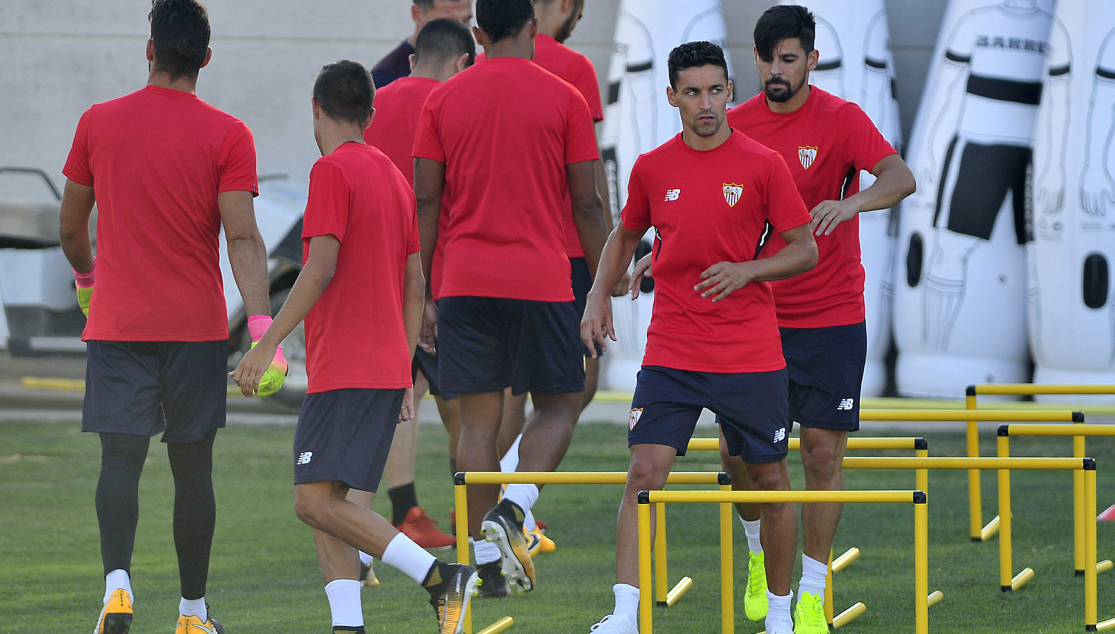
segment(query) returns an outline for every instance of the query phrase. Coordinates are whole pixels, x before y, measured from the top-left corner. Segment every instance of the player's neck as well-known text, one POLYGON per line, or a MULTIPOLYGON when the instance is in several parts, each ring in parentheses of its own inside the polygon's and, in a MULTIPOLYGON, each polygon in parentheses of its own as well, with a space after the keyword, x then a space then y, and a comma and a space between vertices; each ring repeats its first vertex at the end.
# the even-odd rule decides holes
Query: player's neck
POLYGON ((507 57, 527 59, 532 59, 534 55, 534 38, 514 37, 507 37, 496 43, 485 45, 485 55, 486 59, 493 59, 501 57, 507 57))
POLYGON ((725 121, 714 135, 707 137, 699 136, 688 127, 684 127, 682 134, 682 141, 693 150, 702 151, 707 151, 715 149, 727 142, 731 135, 731 129, 725 121))
POLYGON ((768 98, 764 97, 770 111, 781 114, 787 114, 795 112, 805 105, 810 95, 811 89, 811 85, 806 81, 805 85, 789 100, 785 102, 773 102, 768 98))
POLYGON ((320 140, 319 148, 324 156, 331 154, 346 143, 353 142, 364 144, 363 131, 355 124, 344 122, 332 121, 321 127, 319 136, 320 140))
POLYGON ((196 94, 196 85, 197 81, 196 77, 192 78, 186 77, 180 77, 172 80, 170 74, 165 72, 152 69, 146 85, 167 89, 180 91, 192 94, 196 94))
POLYGON ((410 76, 416 78, 432 79, 441 82, 451 77, 455 74, 455 70, 451 61, 438 66, 419 63, 413 69, 410 76))

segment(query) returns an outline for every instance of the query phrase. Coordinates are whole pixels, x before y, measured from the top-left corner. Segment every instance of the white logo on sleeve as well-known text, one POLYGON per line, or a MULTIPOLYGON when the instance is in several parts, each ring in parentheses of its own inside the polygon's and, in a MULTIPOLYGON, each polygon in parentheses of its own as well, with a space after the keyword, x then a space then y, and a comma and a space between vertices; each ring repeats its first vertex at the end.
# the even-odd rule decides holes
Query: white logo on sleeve
POLYGON ((780 442, 786 439, 786 428, 781 428, 776 431, 774 435, 773 442, 780 442))
POLYGON ((837 407, 838 411, 849 411, 853 409, 854 403, 854 399, 847 398, 841 400, 837 407))
POLYGON ((312 458, 313 452, 308 451, 300 453, 296 461, 296 465, 304 465, 309 464, 312 458))
POLYGON ((680 189, 671 189, 666 191, 665 200, 667 202, 677 201, 680 196, 680 189))

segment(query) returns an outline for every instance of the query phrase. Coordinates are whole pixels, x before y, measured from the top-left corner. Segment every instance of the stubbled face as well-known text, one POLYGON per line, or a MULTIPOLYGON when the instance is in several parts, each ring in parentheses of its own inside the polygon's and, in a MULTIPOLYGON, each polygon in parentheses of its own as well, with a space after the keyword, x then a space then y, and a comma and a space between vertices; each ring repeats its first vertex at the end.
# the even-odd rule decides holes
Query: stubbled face
POLYGON ((761 59, 756 51, 755 60, 767 99, 776 103, 783 103, 789 101, 808 83, 809 71, 816 65, 817 51, 806 54, 798 38, 788 38, 781 41, 775 46, 770 61, 761 59))
POLYGON ((434 5, 428 10, 420 12, 421 20, 421 26, 428 22, 436 19, 447 18, 456 20, 467 26, 469 26, 473 16, 472 5, 472 0, 435 0, 434 5))
POLYGON ((677 88, 666 88, 670 104, 678 108, 683 124, 699 137, 711 137, 718 133, 725 123, 727 104, 732 100, 732 84, 728 79, 723 68, 716 65, 705 65, 685 69, 678 72, 677 88))
POLYGON ((574 0, 571 13, 562 25, 561 29, 554 38, 558 43, 564 43, 572 34, 578 22, 583 16, 583 12, 585 0, 574 0))

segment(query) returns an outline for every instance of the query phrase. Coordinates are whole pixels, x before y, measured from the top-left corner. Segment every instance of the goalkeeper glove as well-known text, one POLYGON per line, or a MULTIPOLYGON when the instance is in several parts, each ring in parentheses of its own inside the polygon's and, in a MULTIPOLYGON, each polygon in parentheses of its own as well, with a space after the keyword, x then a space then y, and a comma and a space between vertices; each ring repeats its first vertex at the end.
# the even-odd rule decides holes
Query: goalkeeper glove
MULTIPOLYGON (((272 362, 261 378, 256 392, 259 397, 268 396, 280 391, 288 371, 288 365, 285 359, 280 345, 277 349, 272 362)), ((272 318, 264 315, 249 316, 248 327, 252 342, 250 347, 254 348, 272 322, 272 318)))
POLYGON ((76 291, 79 305, 84 315, 88 318, 90 305, 95 277, 96 260, 94 257, 94 265, 92 270, 87 273, 80 273, 75 270, 73 271, 76 283, 76 291))

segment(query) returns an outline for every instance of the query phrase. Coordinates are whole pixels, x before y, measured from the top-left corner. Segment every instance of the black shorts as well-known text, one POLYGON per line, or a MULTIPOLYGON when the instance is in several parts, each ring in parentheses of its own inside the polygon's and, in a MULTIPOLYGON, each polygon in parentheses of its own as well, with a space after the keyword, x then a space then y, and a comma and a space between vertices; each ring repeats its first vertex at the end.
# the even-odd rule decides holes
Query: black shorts
POLYGON ((716 373, 687 371, 657 366, 643 366, 638 375, 629 422, 629 446, 646 443, 674 447, 679 455, 684 455, 703 407, 716 413, 731 455, 739 455, 748 463, 769 463, 784 459, 788 451, 788 438, 791 428, 788 406, 788 386, 786 370, 750 373, 716 373))
POLYGON ((329 481, 338 481, 356 489, 375 492, 382 477, 401 409, 405 389, 340 389, 307 394, 298 419, 293 446, 295 484, 329 481))
POLYGON ((993 145, 976 143, 958 136, 950 143, 941 174, 933 225, 940 227, 944 201, 948 199, 949 205, 946 226, 950 231, 986 240, 990 239, 997 216, 1008 192, 1012 194, 1016 240, 1020 246, 1032 241, 1032 216, 1030 198, 1032 171, 1032 151, 1029 147, 1001 144, 993 145))
MULTIPOLYGON (((587 296, 593 285, 593 280, 585 257, 570 258, 571 270, 571 281, 574 294, 574 303, 578 320, 582 319, 587 302, 587 296)), ((605 353, 598 342, 595 346, 598 358, 605 353)), ((583 342, 578 344, 580 350, 584 349, 583 342)))
POLYGON ((150 437, 163 432, 162 442, 191 443, 200 441, 213 430, 226 426, 228 340, 201 342, 121 342, 92 340, 87 342, 86 390, 83 405, 82 432, 131 434, 150 437))
POLYGON ((416 349, 414 358, 412 362, 412 381, 416 379, 420 371, 426 379, 429 385, 429 392, 432 396, 440 397, 444 400, 454 400, 459 396, 455 393, 446 391, 441 388, 440 383, 438 364, 438 355, 431 355, 420 347, 416 349))
POLYGON ((858 324, 818 328, 780 328, 783 352, 789 375, 789 403, 791 420, 804 427, 854 431, 859 430, 860 393, 867 349, 867 333, 865 321, 858 324))
POLYGON ((528 392, 550 394, 583 392, 585 387, 583 345, 580 341, 579 322, 573 302, 546 302, 499 298, 454 296, 442 298, 439 303, 439 358, 438 369, 441 389, 461 394, 496 392, 511 386, 513 394, 528 392))

